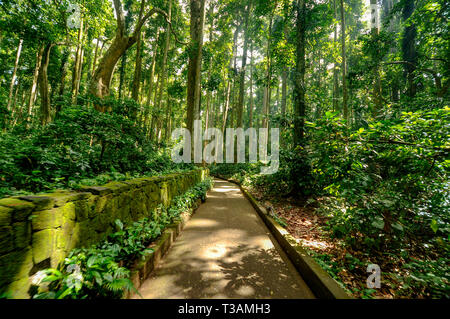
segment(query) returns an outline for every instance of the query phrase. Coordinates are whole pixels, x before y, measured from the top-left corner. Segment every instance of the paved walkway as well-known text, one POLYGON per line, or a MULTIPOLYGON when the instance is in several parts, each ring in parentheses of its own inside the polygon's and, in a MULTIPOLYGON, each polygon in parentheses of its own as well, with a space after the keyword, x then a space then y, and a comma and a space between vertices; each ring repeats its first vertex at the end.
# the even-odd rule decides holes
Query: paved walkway
MULTIPOLYGON (((315 298, 312 293, 279 246, 254 209, 235 184, 216 179, 214 188, 209 192, 207 201, 201 205, 149 279, 144 282, 139 291, 143 298, 286 298, 315 298)), ((136 295, 132 298, 142 298, 136 295)))

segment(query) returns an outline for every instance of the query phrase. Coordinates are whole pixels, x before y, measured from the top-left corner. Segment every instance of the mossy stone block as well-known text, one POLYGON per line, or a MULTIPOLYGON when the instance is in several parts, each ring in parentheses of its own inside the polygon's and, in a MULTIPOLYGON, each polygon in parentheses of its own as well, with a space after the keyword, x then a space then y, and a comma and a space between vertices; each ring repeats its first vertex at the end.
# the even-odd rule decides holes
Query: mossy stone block
POLYGON ((23 221, 27 219, 35 207, 32 203, 14 198, 5 198, 0 200, 0 206, 3 206, 9 208, 13 210, 13 220, 16 221, 23 221))
POLYGON ((81 222, 87 220, 89 216, 89 213, 90 207, 88 203, 88 200, 83 200, 79 201, 73 202, 75 207, 76 218, 76 222, 77 221, 81 222))
POLYGON ((121 193, 117 195, 117 203, 118 207, 123 207, 130 204, 134 199, 134 198, 133 194, 136 192, 130 191, 128 192, 121 193))
POLYGON ((20 196, 19 198, 26 201, 33 203, 35 206, 35 210, 45 210, 53 208, 55 200, 51 197, 42 195, 35 195, 31 196, 20 196))
POLYGON ((104 196, 108 194, 112 193, 112 190, 106 187, 100 186, 86 186, 81 189, 85 192, 87 192, 91 193, 95 195, 104 196))
POLYGON ((64 219, 64 213, 62 208, 53 208, 53 209, 34 212, 32 216, 32 227, 33 231, 36 231, 60 227, 63 223, 64 219))
POLYGON ((121 182, 113 181, 115 182, 111 182, 105 185, 104 186, 104 187, 109 189, 115 194, 123 192, 128 190, 131 189, 131 186, 121 182))
POLYGON ((33 257, 34 263, 37 264, 45 260, 46 259, 51 257, 55 245, 56 237, 56 229, 47 229, 33 233, 32 237, 33 257))
POLYGON ((7 226, 9 226, 12 222, 12 214, 13 210, 11 208, 3 207, 5 206, 0 206, 0 227, 7 226))
POLYGON ((21 249, 29 246, 31 242, 31 223, 29 222, 18 222, 13 224, 13 228, 14 242, 15 248, 17 248, 21 249))
POLYGON ((17 281, 12 282, 8 287, 8 291, 9 291, 12 298, 15 299, 30 299, 31 296, 30 296, 28 292, 30 288, 31 284, 31 280, 27 277, 17 281))
POLYGON ((101 213, 105 210, 106 205, 110 199, 112 199, 114 195, 110 194, 112 195, 100 196, 94 196, 89 199, 88 202, 90 206, 89 214, 88 218, 92 218, 101 213))
POLYGON ((4 286, 10 283, 24 278, 28 278, 30 272, 33 267, 32 252, 30 248, 29 248, 18 251, 14 251, 0 257, 0 287, 4 286))
POLYGON ((63 249, 55 249, 52 254, 51 256, 50 263, 50 267, 53 268, 57 268, 60 263, 64 260, 67 254, 63 249))
POLYGON ((88 199, 93 196, 91 193, 87 192, 80 192, 76 193, 62 190, 57 192, 47 195, 52 197, 55 201, 55 206, 58 207, 64 206, 67 202, 69 202, 81 200, 88 199))
POLYGON ((62 207, 64 220, 75 220, 76 218, 76 207, 74 202, 68 202, 62 207))
POLYGON ((5 227, 1 227, 0 230, 0 254, 4 254, 9 252, 13 250, 14 248, 14 240, 12 228, 11 226, 7 226, 5 227))

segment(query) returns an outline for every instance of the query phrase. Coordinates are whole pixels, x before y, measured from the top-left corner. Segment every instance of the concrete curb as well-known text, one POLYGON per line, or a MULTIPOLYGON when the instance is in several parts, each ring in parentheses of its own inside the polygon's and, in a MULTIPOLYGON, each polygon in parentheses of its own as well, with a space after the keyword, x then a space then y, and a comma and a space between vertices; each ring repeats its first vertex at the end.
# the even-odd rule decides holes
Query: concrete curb
MULTIPOLYGON (((180 216, 177 221, 167 227, 158 239, 148 247, 154 250, 142 260, 136 260, 131 270, 131 274, 130 279, 137 290, 139 289, 145 280, 148 279, 163 257, 168 251, 171 246, 183 229, 201 203, 200 198, 194 205, 194 206, 180 216)), ((133 292, 126 291, 122 299, 130 299, 133 294, 133 292)))
POLYGON ((270 216, 265 208, 241 185, 239 181, 225 178, 220 175, 215 177, 226 180, 239 186, 246 197, 250 202, 269 229, 296 268, 315 295, 319 298, 326 299, 353 299, 325 270, 321 268, 319 264, 310 256, 307 253, 301 245, 299 245, 286 229, 285 229, 270 216))

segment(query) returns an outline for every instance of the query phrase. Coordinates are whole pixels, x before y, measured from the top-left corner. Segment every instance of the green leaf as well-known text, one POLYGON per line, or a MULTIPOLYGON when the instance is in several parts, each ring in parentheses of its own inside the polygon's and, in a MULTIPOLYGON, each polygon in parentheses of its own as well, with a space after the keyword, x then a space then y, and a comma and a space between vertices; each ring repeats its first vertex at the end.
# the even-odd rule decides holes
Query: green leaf
POLYGON ((376 219, 376 220, 372 222, 372 226, 379 229, 384 229, 384 224, 385 224, 383 220, 381 219, 376 219))
POLYGON ((433 219, 430 224, 430 226, 434 233, 436 233, 439 227, 436 220, 434 219, 433 219))

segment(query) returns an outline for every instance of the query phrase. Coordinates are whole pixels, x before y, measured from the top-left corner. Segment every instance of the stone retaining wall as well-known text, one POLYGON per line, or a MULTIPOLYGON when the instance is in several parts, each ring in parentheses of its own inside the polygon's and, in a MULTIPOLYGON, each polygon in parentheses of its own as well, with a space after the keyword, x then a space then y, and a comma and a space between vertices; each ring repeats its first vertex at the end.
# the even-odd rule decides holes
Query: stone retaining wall
POLYGON ((168 205, 174 197, 183 193, 189 188, 202 181, 208 175, 208 171, 204 169, 197 169, 186 173, 179 173, 158 177, 146 177, 120 182, 114 182, 101 186, 84 187, 80 192, 62 191, 48 194, 31 196, 19 196, 1 199, 0 204, 0 296, 5 293, 11 298, 29 298, 30 277, 40 270, 50 267, 56 267, 73 248, 86 247, 99 241, 112 232, 115 219, 121 219, 125 224, 150 216, 152 211, 161 203, 168 205))

